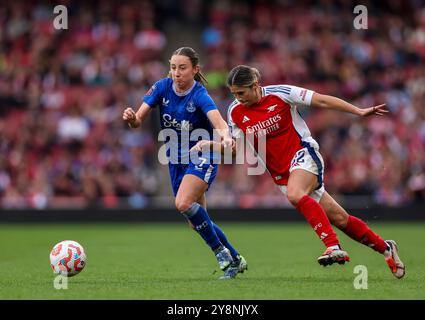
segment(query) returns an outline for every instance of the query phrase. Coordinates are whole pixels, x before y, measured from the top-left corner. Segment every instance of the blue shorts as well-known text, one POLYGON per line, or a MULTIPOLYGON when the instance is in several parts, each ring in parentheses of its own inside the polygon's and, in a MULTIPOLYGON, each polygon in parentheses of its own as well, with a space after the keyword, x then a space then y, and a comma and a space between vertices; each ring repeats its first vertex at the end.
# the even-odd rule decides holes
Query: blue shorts
POLYGON ((196 165, 191 162, 188 164, 169 164, 169 169, 171 180, 174 196, 176 196, 181 183, 183 178, 187 174, 192 174, 198 177, 204 181, 209 185, 207 191, 214 180, 218 171, 218 164, 212 164, 206 163, 202 165, 196 165))

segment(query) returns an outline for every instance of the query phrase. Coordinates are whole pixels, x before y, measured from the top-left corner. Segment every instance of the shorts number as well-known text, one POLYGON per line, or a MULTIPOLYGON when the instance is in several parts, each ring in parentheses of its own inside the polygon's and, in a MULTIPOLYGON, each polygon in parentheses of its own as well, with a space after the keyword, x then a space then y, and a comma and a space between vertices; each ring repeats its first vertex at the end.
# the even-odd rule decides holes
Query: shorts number
POLYGON ((298 154, 297 160, 296 161, 300 163, 303 163, 304 161, 303 156, 304 158, 305 152, 304 150, 301 150, 298 154))
POLYGON ((202 167, 205 163, 207 160, 208 159, 204 157, 200 157, 198 158, 202 161, 197 165, 198 168, 202 168, 202 167))
POLYGON ((300 150, 296 155, 292 161, 291 166, 298 165, 299 163, 303 163, 306 161, 303 159, 305 155, 305 151, 304 150, 300 150))

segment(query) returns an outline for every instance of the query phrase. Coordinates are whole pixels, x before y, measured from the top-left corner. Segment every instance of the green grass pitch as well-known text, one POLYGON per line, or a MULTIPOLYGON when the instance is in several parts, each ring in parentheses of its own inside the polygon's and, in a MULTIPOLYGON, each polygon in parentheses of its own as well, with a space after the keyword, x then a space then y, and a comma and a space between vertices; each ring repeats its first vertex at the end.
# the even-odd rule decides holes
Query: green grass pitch
POLYGON ((148 223, 118 224, 0 224, 0 299, 209 299, 259 299, 263 300, 288 299, 425 299, 423 287, 425 280, 425 223, 389 223, 371 224, 372 228, 385 238, 394 239, 398 242, 401 256, 407 267, 406 278, 399 280, 393 277, 386 265, 382 256, 370 249, 353 241, 338 231, 341 242, 350 255, 351 260, 347 265, 320 266, 315 260, 324 250, 322 243, 306 223, 219 223, 230 240, 248 260, 249 270, 233 280, 223 281, 217 279, 221 275, 214 256, 199 236, 183 222, 174 224, 152 224, 148 223), (62 240, 74 240, 80 242, 85 248, 88 258, 87 266, 80 274, 69 279, 68 289, 56 290, 53 285, 55 276, 50 268, 49 253, 54 244, 62 240), (353 272, 356 265, 364 265, 368 270, 367 289, 355 289, 354 282, 358 274, 353 272))

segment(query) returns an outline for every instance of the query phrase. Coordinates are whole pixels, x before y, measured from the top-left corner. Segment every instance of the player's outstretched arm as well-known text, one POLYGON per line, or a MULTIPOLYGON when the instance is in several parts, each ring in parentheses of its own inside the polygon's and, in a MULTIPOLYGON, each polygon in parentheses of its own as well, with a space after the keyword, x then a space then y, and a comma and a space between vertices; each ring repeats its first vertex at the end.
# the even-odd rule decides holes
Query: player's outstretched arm
MULTIPOLYGON (((215 152, 220 152, 223 157, 224 155, 224 147, 222 143, 216 141, 208 140, 201 140, 197 142, 197 144, 190 149, 190 152, 194 151, 198 151, 201 152, 204 150, 211 150, 215 152)), ((236 142, 233 138, 231 144, 232 150, 232 156, 236 156, 236 151, 237 145, 236 147, 236 142)))
POLYGON ((372 115, 378 115, 382 116, 389 112, 386 108, 386 105, 384 104, 379 105, 366 108, 360 108, 341 99, 337 97, 315 93, 314 92, 311 103, 311 106, 316 107, 341 111, 365 117, 372 115))
POLYGON ((204 150, 211 150, 217 152, 222 152, 222 145, 220 142, 209 140, 199 140, 190 150, 190 152, 194 151, 198 151, 201 152, 204 150))
POLYGON ((132 128, 136 128, 140 126, 151 110, 150 106, 144 102, 140 107, 138 111, 136 112, 131 108, 126 108, 123 113, 123 120, 128 123, 131 129, 132 128))
POLYGON ((217 110, 212 110, 207 113, 207 116, 209 120, 220 135, 222 139, 222 143, 224 148, 227 148, 232 146, 232 137, 231 137, 229 128, 226 122, 222 117, 219 111, 217 110))

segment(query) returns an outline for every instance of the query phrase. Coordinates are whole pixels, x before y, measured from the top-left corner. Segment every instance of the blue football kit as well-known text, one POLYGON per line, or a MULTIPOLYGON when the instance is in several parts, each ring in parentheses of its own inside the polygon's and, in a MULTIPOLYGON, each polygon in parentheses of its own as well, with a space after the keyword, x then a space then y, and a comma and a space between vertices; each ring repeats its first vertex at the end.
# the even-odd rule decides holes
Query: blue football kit
MULTIPOLYGON (((161 127, 160 140, 164 140, 166 147, 166 153, 174 196, 176 196, 183 178, 187 174, 195 175, 207 183, 209 188, 216 176, 218 169, 218 161, 220 154, 208 151, 190 153, 190 149, 200 140, 214 140, 213 129, 207 115, 209 111, 218 109, 205 88, 201 83, 194 81, 193 86, 184 93, 180 93, 175 90, 172 78, 165 78, 156 82, 144 96, 143 101, 152 108, 159 107, 161 127)), ((228 241, 224 233, 210 218, 205 208, 195 201, 189 208, 182 213, 215 253, 221 269, 228 268, 223 278, 233 278, 239 273, 241 260, 246 264, 245 260, 240 258, 238 252, 228 241), (230 267, 231 260, 238 262, 230 267)))
POLYGON ((173 191, 175 196, 185 174, 193 174, 206 182, 210 186, 216 176, 218 168, 217 161, 213 161, 219 156, 215 153, 206 151, 192 154, 188 151, 200 140, 213 140, 213 128, 206 114, 212 110, 216 110, 217 108, 214 102, 203 85, 199 82, 195 81, 192 87, 183 93, 176 92, 172 78, 165 78, 156 82, 144 96, 143 101, 148 104, 151 108, 159 107, 161 127, 166 145, 166 152, 173 191))

